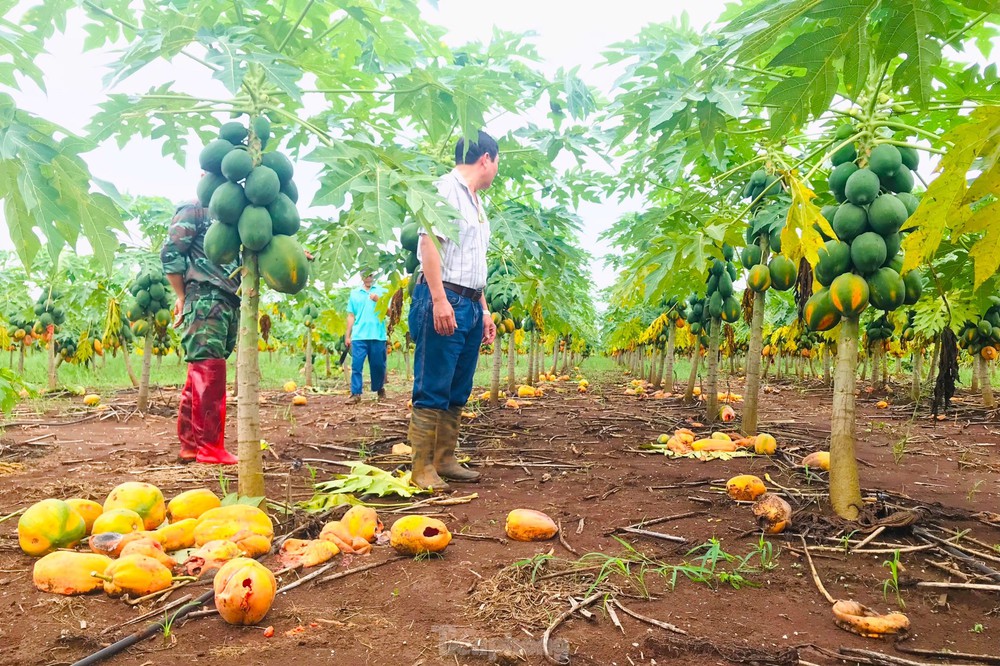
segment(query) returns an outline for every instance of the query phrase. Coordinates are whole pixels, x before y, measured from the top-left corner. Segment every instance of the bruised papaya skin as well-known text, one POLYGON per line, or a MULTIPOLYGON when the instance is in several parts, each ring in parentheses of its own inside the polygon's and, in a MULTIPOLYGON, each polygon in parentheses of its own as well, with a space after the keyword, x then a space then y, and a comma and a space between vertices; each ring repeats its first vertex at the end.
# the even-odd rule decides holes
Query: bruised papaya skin
POLYGON ((114 532, 105 532, 92 535, 88 541, 89 548, 95 553, 104 555, 113 558, 119 557, 123 548, 130 542, 144 538, 145 534, 141 532, 134 532, 126 534, 114 532))
POLYGON ((350 508, 340 521, 347 529, 351 535, 361 537, 370 542, 374 541, 378 534, 382 532, 384 527, 375 510, 370 507, 362 506, 355 506, 350 508))
POLYGON ((141 531, 145 528, 142 517, 136 512, 130 509, 121 507, 107 510, 96 519, 92 527, 92 534, 99 534, 107 532, 111 532, 124 534, 141 531))
POLYGON ((829 471, 830 467, 830 454, 826 451, 821 451, 817 452, 814 452, 803 458, 802 463, 803 466, 813 469, 819 469, 825 471, 829 471))
POLYGON ((738 447, 736 443, 731 440, 724 440, 716 438, 709 438, 707 439, 702 439, 692 442, 691 447, 695 451, 712 451, 731 452, 736 451, 738 447))
POLYGON ((346 554, 368 554, 371 550, 371 545, 363 536, 356 536, 352 534, 344 523, 340 521, 331 521, 325 525, 320 534, 320 540, 331 542, 337 546, 340 551, 346 554))
POLYGON ((104 507, 105 512, 115 509, 124 508, 134 511, 142 518, 143 526, 139 529, 153 530, 163 523, 166 515, 166 507, 162 492, 154 485, 142 482, 125 482, 114 488, 105 500, 104 507))
POLYGON ((135 597, 145 596, 165 589, 171 586, 173 580, 171 571, 157 560, 153 558, 138 554, 119 557, 110 564, 102 575, 94 575, 104 581, 104 590, 109 596, 116 597, 126 593, 135 597))
POLYGON ((66 504, 80 515, 84 519, 86 527, 86 534, 90 535, 95 521, 103 512, 103 506, 95 501, 84 499, 75 498, 66 500, 66 504))
POLYGON ((726 485, 727 493, 731 499, 741 501, 753 501, 768 491, 761 479, 753 475, 739 475, 728 480, 726 485))
POLYGON ((835 623, 841 628, 865 637, 874 638, 879 638, 907 631, 910 627, 910 623, 907 617, 900 613, 892 613, 885 615, 880 615, 856 601, 840 600, 833 605, 832 611, 835 617, 835 623))
POLYGON ((155 559, 165 566, 172 569, 178 563, 165 552, 163 546, 153 537, 146 537, 132 541, 124 546, 121 551, 120 557, 125 557, 135 554, 143 555, 155 559))
POLYGON ((772 493, 765 493, 758 498, 752 508, 753 513, 757 520, 758 524, 766 534, 779 534, 792 525, 792 510, 789 504, 782 498, 772 493))
POLYGON ((204 574, 216 571, 229 561, 241 556, 241 551, 235 543, 225 540, 218 540, 206 543, 193 552, 183 563, 182 567, 186 574, 198 577, 204 574))
POLYGON ((514 509, 508 515, 505 522, 505 531, 511 539, 527 542, 548 540, 555 536, 558 531, 557 525, 549 516, 542 512, 530 509, 514 509))
POLYGON ((275 577, 271 571, 253 559, 245 558, 237 558, 225 564, 214 577, 213 584, 216 608, 225 622, 235 625, 254 625, 263 620, 272 605, 277 589, 275 577))
POLYGON ((313 540, 288 539, 282 544, 279 555, 279 560, 284 567, 291 568, 305 567, 309 568, 323 563, 340 553, 340 549, 334 542, 320 539, 313 540))
POLYGON ((153 532, 156 538, 163 547, 165 551, 169 552, 193 547, 195 544, 194 531, 199 521, 195 518, 187 518, 164 526, 153 532))
POLYGON ((19 545, 26 554, 36 557, 46 554, 60 548, 71 548, 87 535, 85 519, 65 502, 57 499, 45 499, 29 507, 18 520, 17 529, 19 545))
POLYGON ((199 518, 207 511, 221 506, 221 501, 211 490, 203 488, 184 491, 169 501, 166 507, 167 516, 171 524, 190 518, 199 518))
POLYGON ((426 553, 443 551, 451 541, 451 535, 446 526, 442 521, 424 516, 412 515, 402 517, 394 522, 390 530, 390 545, 400 553, 413 556, 426 553))
POLYGON ((85 594, 101 588, 104 582, 91 575, 92 571, 103 575, 112 562, 109 557, 94 553, 83 553, 67 551, 57 551, 47 555, 36 561, 33 570, 33 580, 35 587, 41 591, 64 595, 85 594))
POLYGON ((200 546, 211 541, 220 540, 228 540, 242 532, 247 532, 262 536, 269 542, 273 537, 273 525, 266 513, 256 507, 245 505, 230 505, 211 509, 202 514, 194 531, 195 544, 200 546))

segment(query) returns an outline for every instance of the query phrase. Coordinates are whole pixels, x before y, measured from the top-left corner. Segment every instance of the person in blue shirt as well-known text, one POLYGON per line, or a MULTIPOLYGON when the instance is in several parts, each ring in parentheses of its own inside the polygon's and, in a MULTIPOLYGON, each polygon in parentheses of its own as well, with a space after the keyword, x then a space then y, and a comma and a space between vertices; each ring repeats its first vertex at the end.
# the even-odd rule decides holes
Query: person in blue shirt
POLYGON ((351 402, 355 403, 359 402, 363 389, 363 371, 366 358, 369 364, 372 391, 377 393, 379 398, 385 398, 385 383, 387 354, 385 321, 376 311, 376 303, 387 291, 382 287, 374 286, 374 276, 367 272, 363 277, 363 286, 353 290, 349 299, 345 340, 352 357, 351 392, 351 402))

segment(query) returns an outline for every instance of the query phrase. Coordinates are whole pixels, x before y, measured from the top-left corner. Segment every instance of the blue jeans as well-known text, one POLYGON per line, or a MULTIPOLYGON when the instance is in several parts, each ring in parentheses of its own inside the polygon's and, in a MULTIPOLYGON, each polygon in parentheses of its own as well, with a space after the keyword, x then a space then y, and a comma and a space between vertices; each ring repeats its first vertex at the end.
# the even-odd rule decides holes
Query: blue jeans
POLYGON ((368 358, 371 380, 371 391, 376 392, 382 389, 385 383, 387 350, 385 340, 352 340, 351 348, 352 362, 351 395, 360 395, 363 390, 363 372, 365 359, 368 358))
POLYGON ((483 313, 481 304, 447 290, 445 294, 455 313, 456 329, 451 336, 442 336, 434 330, 432 303, 428 285, 423 283, 415 286, 408 320, 410 333, 415 345, 412 402, 414 408, 447 410, 451 407, 465 405, 471 393, 483 335, 483 313))

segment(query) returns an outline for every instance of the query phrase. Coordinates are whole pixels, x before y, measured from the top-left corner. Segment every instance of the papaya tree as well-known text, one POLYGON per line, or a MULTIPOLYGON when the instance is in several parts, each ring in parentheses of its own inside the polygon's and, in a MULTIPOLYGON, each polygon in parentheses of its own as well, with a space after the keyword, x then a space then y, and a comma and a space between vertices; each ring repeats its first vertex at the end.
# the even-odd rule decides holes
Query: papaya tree
MULTIPOLYGON (((998 18, 995 8, 954 0, 925 9, 900 0, 880 0, 869 3, 833 0, 816 7, 799 3, 773 3, 729 10, 722 31, 727 43, 717 56, 717 62, 767 73, 748 105, 767 108, 766 138, 776 140, 791 136, 808 122, 825 121, 832 130, 803 154, 801 177, 791 170, 784 175, 792 200, 782 238, 782 253, 792 259, 807 258, 821 284, 832 276, 829 286, 813 295, 812 313, 819 319, 840 319, 831 440, 831 504, 841 517, 856 518, 861 503, 854 452, 854 395, 858 348, 858 317, 870 301, 875 308, 890 310, 900 306, 907 290, 902 278, 933 256, 947 209, 971 220, 971 207, 985 196, 984 188, 966 185, 970 165, 988 141, 991 118, 986 106, 975 109, 967 119, 956 113, 956 105, 980 106, 988 94, 981 84, 992 74, 985 67, 946 60, 943 46, 989 33, 998 18), (913 188, 920 152, 945 153, 941 167, 950 177, 932 181, 925 200, 946 203, 927 207, 908 194, 913 188), (829 191, 840 203, 829 220, 812 201, 818 188, 812 179, 830 163, 829 191), (838 272, 843 269, 843 245, 848 245, 853 273, 838 272), (819 257, 823 236, 840 245, 819 257), (897 266, 881 265, 899 252, 900 243, 904 251, 897 266)), ((992 273, 990 259, 978 266, 977 285, 992 273)), ((982 216, 961 231, 982 231, 982 216)))
MULTIPOLYGON (((570 74, 551 84, 531 68, 536 55, 520 36, 497 32, 490 42, 452 50, 440 42, 438 30, 421 19, 417 2, 402 0, 387 10, 364 6, 348 12, 320 3, 243 5, 205 0, 195 6, 163 4, 106 8, 84 2, 88 50, 121 49, 108 77, 111 92, 89 124, 88 142, 115 141, 121 146, 140 136, 160 140, 164 154, 183 164, 192 147, 218 140, 223 119, 269 119, 275 128, 272 144, 320 165, 319 188, 311 203, 314 208, 330 207, 326 215, 308 221, 310 244, 321 249, 311 272, 322 280, 341 280, 378 254, 377 246, 393 238, 405 214, 426 228, 449 229, 449 214, 442 213, 433 183, 457 137, 474 135, 490 114, 530 107, 544 95, 576 115, 591 102, 585 88, 570 74), (121 82, 159 59, 170 63, 181 57, 196 60, 204 73, 199 90, 214 87, 217 93, 208 96, 185 93, 185 84, 161 80, 142 95, 115 92, 121 82), (416 128, 419 138, 402 140, 403 128, 416 128)), ((64 133, 7 105, 6 122, 33 141, 43 159, 28 155, 4 155, 9 183, 17 180, 15 169, 57 167, 71 174, 77 190, 50 199, 75 202, 72 214, 47 209, 29 216, 28 193, 15 200, 17 232, 60 219, 82 220, 93 232, 91 242, 103 257, 113 255, 112 230, 121 227, 111 194, 91 194, 91 181, 77 154, 93 143, 66 141, 60 146, 51 137, 64 133)), ((259 282, 262 271, 254 250, 242 257, 242 300, 238 358, 239 395, 240 493, 253 496, 263 495, 256 396, 259 282)), ((47 3, 25 19, 39 45, 24 52, 36 54, 65 22, 60 15, 75 3, 47 3)), ((245 143, 253 168, 262 167, 263 131, 251 125, 245 143)), ((29 259, 39 244, 26 243, 20 252, 29 259)))

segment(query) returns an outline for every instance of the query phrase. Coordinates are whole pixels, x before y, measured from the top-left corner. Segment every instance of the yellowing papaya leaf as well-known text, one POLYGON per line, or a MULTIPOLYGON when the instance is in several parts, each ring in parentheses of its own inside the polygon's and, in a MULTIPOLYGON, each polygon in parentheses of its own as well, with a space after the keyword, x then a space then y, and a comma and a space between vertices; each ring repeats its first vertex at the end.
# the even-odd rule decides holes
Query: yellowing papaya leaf
POLYGON ((821 230, 831 238, 835 235, 829 224, 821 214, 820 209, 812 201, 817 196, 805 183, 798 178, 796 171, 782 173, 792 198, 781 239, 782 253, 796 264, 803 256, 813 267, 818 261, 818 251, 823 245, 822 236, 813 225, 818 225, 821 230))
MULTIPOLYGON (((980 106, 969 115, 969 121, 955 128, 943 136, 942 140, 952 146, 943 157, 937 168, 938 177, 931 182, 917 209, 905 224, 904 228, 916 229, 903 241, 904 259, 903 272, 911 270, 933 257, 950 226, 954 234, 966 233, 973 228, 985 234, 969 252, 976 261, 974 288, 978 288, 996 269, 996 235, 1000 235, 1000 222, 994 217, 985 223, 970 209, 968 175, 975 161, 981 157, 986 157, 987 169, 980 177, 993 178, 993 163, 1000 136, 1000 106, 980 106)), ((971 187, 977 192, 988 192, 976 180, 971 187)))
POLYGON ((1000 265, 1000 224, 997 224, 997 205, 991 205, 977 212, 976 217, 988 210, 992 215, 981 215, 984 222, 988 216, 990 223, 982 237, 970 248, 969 257, 974 261, 974 287, 977 288, 996 273, 1000 265))

